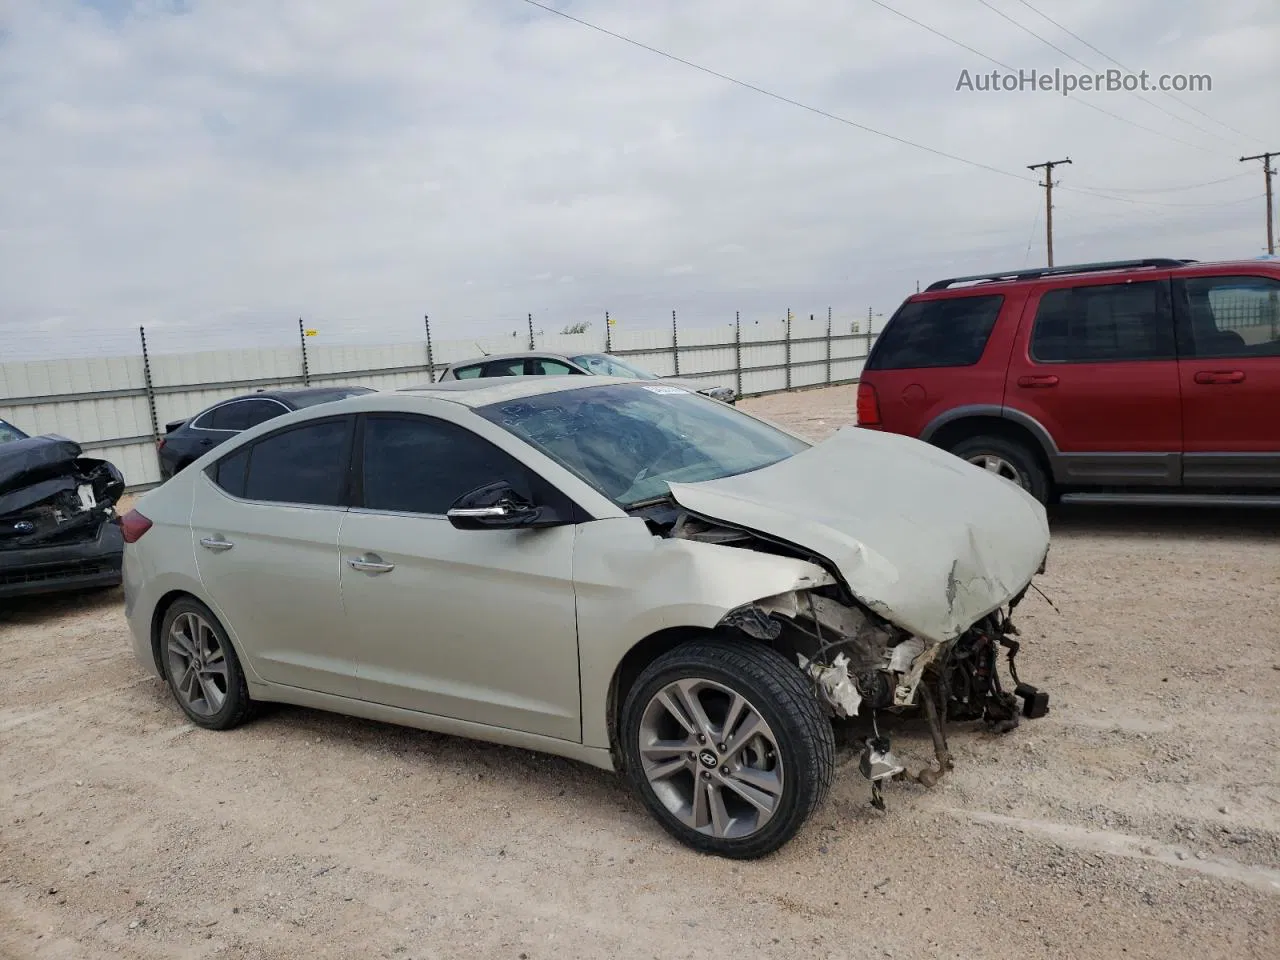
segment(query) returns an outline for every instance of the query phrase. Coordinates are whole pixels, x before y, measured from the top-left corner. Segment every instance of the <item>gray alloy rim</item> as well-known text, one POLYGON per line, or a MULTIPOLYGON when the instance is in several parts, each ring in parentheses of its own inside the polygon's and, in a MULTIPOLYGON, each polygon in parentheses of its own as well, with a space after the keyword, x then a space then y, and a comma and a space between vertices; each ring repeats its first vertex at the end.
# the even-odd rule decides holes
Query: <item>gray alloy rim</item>
POLYGON ((170 673, 176 694, 191 711, 205 717, 215 715, 224 705, 228 692, 228 668, 224 650, 211 625, 197 613, 184 613, 176 618, 170 629, 167 641, 167 653, 170 673))
POLYGON ((639 752, 645 777, 662 805, 684 825, 710 837, 730 839, 745 838, 761 830, 773 817, 781 802, 784 788, 782 756, 773 733, 765 719, 745 697, 720 683, 700 678, 685 678, 664 686, 646 705, 639 727, 639 752))
POLYGON ((987 454, 981 454, 969 458, 969 462, 986 470, 1012 481, 1025 488, 1026 484, 1021 474, 1011 463, 999 456, 987 454))

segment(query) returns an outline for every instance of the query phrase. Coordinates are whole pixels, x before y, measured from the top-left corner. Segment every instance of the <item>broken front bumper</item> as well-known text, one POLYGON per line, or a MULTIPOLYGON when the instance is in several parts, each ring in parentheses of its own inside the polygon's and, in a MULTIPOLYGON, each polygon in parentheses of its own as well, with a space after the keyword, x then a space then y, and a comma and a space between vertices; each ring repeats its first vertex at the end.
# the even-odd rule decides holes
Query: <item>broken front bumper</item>
POLYGON ((93 536, 85 540, 17 549, 0 550, 0 599, 55 592, 116 586, 120 584, 124 543, 118 520, 113 519, 102 522, 93 536))

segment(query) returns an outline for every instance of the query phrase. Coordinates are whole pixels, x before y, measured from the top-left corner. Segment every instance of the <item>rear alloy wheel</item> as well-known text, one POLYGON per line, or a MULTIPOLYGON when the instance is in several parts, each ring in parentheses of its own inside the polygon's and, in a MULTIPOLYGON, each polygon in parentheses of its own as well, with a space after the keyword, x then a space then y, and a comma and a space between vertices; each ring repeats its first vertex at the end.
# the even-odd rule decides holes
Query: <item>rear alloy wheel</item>
POLYGON ((778 849, 793 837, 828 790, 834 769, 834 734, 829 720, 799 668, 771 649, 749 641, 706 640, 684 644, 654 661, 639 677, 624 702, 621 733, 628 777, 656 819, 676 838, 698 850, 741 859, 761 857, 778 849))
POLYGON ((1030 493, 1043 504, 1047 503, 1049 495, 1049 483, 1045 472, 1033 452, 1021 443, 998 436, 987 435, 963 440, 950 448, 950 452, 968 462, 1017 484, 1030 493))
POLYGON ((178 704, 194 723, 207 729, 224 730, 237 726, 247 718, 252 707, 245 678, 234 650, 221 626, 206 606, 191 598, 176 601, 165 614, 161 630, 161 657, 165 679, 178 704))

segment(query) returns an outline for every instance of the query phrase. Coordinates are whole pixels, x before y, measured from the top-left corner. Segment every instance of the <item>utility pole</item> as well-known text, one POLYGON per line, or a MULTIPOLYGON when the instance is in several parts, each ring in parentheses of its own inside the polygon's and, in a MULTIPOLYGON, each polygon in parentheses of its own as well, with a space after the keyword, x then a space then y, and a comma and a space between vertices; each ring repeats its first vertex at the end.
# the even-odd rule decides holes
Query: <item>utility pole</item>
POLYGON ((1240 162, 1246 162, 1254 160, 1262 160, 1264 169, 1266 204, 1267 241, 1268 254, 1275 255, 1273 200, 1272 178, 1277 172, 1271 168, 1271 159, 1275 156, 1280 156, 1280 150, 1247 157, 1240 158, 1240 162))
POLYGON ((1047 162, 1028 166, 1029 170, 1045 169, 1045 179, 1040 185, 1046 189, 1046 231, 1047 265, 1051 268, 1054 264, 1053 247, 1052 190, 1054 183, 1052 177, 1053 168, 1059 165, 1072 163, 1069 157, 1063 160, 1047 162))

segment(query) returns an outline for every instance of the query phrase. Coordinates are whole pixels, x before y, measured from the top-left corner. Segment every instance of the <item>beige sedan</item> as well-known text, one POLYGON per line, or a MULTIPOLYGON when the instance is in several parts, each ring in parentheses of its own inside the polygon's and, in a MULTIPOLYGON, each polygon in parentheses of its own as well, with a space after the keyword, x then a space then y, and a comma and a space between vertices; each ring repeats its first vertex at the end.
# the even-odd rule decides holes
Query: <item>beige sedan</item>
MULTIPOLYGON (((588 377, 469 380, 355 397, 277 418, 240 434, 145 496, 124 519, 126 608, 138 662, 165 681, 193 724, 220 731, 245 722, 258 702, 278 701, 553 753, 626 774, 660 824, 694 848, 743 859, 767 854, 789 841, 821 800, 833 776, 833 718, 924 708, 937 732, 939 776, 948 765, 939 715, 983 720, 1003 727, 1043 712, 1044 694, 1022 684, 1015 695, 1001 689, 994 662, 1011 631, 1007 617, 1044 563, 1049 540, 1043 507, 1016 486, 919 441, 851 428, 816 446, 732 407, 667 384, 588 377)), ((878 803, 882 782, 906 774, 879 733, 868 738, 861 763, 878 803)))

